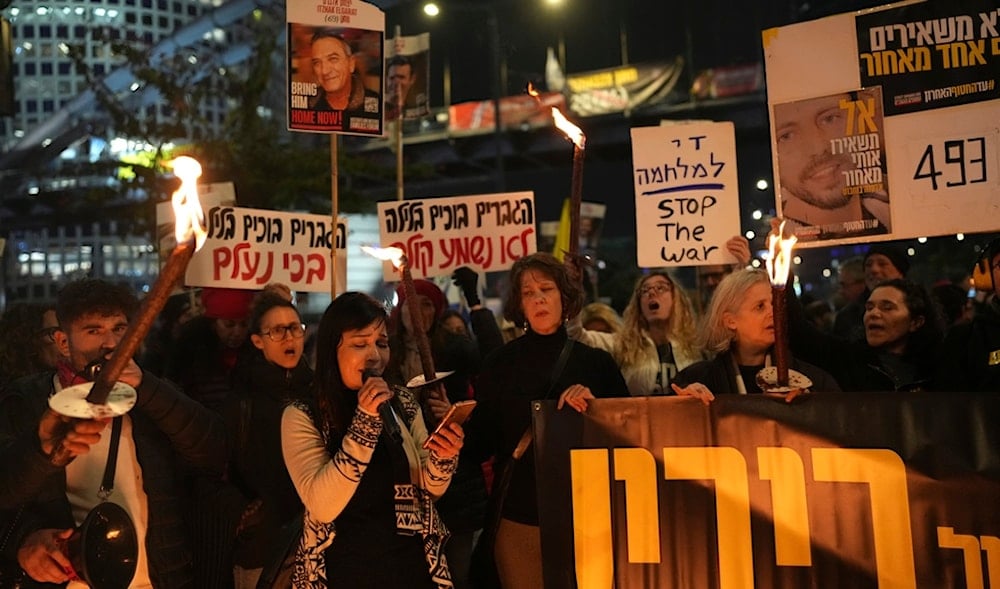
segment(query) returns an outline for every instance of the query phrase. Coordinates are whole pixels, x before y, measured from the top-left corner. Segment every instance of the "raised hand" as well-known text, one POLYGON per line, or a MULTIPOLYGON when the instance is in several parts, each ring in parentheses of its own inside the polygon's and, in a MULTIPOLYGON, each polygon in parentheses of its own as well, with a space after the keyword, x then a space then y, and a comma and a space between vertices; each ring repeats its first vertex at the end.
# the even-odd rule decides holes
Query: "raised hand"
POLYGON ((456 269, 452 275, 452 281, 462 292, 467 304, 470 308, 481 304, 478 288, 479 277, 477 272, 466 266, 463 266, 456 269))

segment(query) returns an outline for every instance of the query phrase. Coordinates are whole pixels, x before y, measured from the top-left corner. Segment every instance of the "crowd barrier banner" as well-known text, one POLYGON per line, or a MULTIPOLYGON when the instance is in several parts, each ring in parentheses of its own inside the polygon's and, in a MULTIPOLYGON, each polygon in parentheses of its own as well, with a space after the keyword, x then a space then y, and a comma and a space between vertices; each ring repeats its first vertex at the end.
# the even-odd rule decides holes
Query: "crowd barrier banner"
POLYGON ((1000 397, 994 393, 833 393, 806 395, 789 404, 776 397, 723 395, 707 406, 694 399, 659 397, 595 400, 584 415, 548 402, 534 403, 535 455, 546 589, 672 587, 720 589, 781 588, 979 588, 1000 586, 1000 397))

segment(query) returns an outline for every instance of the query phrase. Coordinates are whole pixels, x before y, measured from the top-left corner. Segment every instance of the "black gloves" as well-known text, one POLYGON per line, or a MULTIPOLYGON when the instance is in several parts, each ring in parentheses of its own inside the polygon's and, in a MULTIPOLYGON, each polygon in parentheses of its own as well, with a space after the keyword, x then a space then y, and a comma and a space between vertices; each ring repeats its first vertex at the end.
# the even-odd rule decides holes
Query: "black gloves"
POLYGON ((470 308, 482 304, 478 292, 478 273, 465 265, 456 269, 452 275, 453 284, 459 288, 462 292, 467 304, 470 308))

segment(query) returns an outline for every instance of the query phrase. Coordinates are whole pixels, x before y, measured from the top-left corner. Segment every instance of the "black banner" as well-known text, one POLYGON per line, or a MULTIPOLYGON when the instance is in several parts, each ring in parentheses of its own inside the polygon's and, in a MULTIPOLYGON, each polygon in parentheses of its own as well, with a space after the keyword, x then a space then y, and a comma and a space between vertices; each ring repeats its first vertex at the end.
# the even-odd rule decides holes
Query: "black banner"
POLYGON ((647 105, 667 102, 679 79, 683 68, 683 59, 678 57, 671 61, 655 62, 621 66, 614 68, 579 73, 566 76, 566 87, 570 109, 579 116, 593 116, 624 111, 647 105))
POLYGON ((536 461, 546 589, 670 587, 699 588, 926 588, 999 586, 1000 559, 1000 395, 963 393, 911 394, 810 394, 790 403, 766 396, 720 396, 708 407, 693 399, 662 397, 595 400, 584 416, 570 410, 556 411, 554 402, 535 404, 536 461))
POLYGON ((995 0, 949 0, 949 2, 923 2, 857 15, 856 20, 861 80, 864 87, 882 85, 885 101, 885 115, 889 116, 996 99, 1000 96, 1000 13, 995 0))

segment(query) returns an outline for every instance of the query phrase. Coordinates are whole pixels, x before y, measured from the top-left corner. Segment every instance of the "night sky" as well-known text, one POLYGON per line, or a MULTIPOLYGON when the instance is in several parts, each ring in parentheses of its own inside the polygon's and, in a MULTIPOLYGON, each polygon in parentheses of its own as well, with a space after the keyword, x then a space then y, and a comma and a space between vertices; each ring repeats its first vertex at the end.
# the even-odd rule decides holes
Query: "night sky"
MULTIPOLYGON (((505 95, 520 93, 528 81, 542 82, 547 47, 557 48, 561 39, 565 47, 566 71, 574 73, 621 65, 623 36, 629 63, 674 59, 678 54, 685 57, 690 71, 762 61, 760 33, 763 29, 856 9, 880 5, 886 2, 851 0, 828 0, 815 7, 805 0, 697 0, 691 3, 668 0, 564 0, 556 7, 543 0, 453 0, 463 8, 449 12, 447 0, 439 0, 443 12, 433 20, 422 13, 423 0, 396 3, 384 2, 389 37, 397 24, 406 36, 430 31, 432 47, 432 79, 443 79, 444 63, 449 62, 452 74, 452 102, 487 99, 491 96, 491 63, 487 17, 488 6, 497 12, 500 31, 501 51, 509 73, 505 95)), ((432 104, 443 104, 442 87, 432 88, 432 104)))

